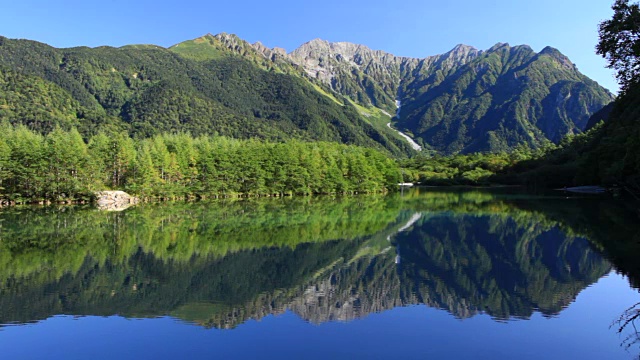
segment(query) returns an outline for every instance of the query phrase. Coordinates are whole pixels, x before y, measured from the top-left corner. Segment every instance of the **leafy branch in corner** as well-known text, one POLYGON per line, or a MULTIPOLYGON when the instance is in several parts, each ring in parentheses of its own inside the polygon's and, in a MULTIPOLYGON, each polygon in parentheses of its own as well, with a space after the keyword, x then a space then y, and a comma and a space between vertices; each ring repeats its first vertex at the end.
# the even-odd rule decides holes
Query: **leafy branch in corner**
POLYGON ((608 67, 617 71, 616 76, 623 92, 638 81, 640 73, 640 6, 636 3, 629 3, 629 0, 616 0, 612 7, 614 14, 612 19, 604 21, 599 24, 599 34, 600 40, 596 48, 596 52, 608 61, 608 67))

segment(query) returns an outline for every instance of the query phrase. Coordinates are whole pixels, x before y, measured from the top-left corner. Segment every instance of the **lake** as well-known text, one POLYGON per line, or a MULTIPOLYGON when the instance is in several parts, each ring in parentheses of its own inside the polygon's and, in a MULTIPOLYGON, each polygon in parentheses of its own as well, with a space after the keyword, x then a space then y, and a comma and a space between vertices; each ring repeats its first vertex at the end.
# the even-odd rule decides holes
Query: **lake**
POLYGON ((120 212, 104 212, 82 207, 4 209, 0 213, 0 353, 4 359, 277 358, 332 359, 342 358, 559 359, 629 359, 640 354, 632 324, 618 333, 619 324, 637 313, 635 309, 624 312, 639 302, 640 266, 640 219, 636 204, 604 197, 520 194, 513 190, 450 190, 420 188, 386 196, 316 197, 143 205, 120 212))

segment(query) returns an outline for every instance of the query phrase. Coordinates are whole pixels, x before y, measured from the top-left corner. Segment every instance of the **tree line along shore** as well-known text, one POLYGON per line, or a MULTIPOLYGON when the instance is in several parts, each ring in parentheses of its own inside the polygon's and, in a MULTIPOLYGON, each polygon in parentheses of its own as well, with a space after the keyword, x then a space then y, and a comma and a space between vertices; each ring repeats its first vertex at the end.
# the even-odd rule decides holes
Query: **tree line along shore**
POLYGON ((0 197, 5 204, 61 202, 66 203, 91 201, 94 192, 102 190, 123 190, 142 199, 176 199, 242 196, 268 196, 365 193, 385 192, 403 179, 397 162, 377 150, 328 142, 305 142, 294 140, 277 143, 254 140, 241 140, 209 136, 193 137, 185 133, 159 135, 145 139, 133 139, 122 133, 100 133, 85 140, 76 129, 65 130, 57 128, 45 135, 31 130, 26 127, 3 124, 0 131, 0 197))

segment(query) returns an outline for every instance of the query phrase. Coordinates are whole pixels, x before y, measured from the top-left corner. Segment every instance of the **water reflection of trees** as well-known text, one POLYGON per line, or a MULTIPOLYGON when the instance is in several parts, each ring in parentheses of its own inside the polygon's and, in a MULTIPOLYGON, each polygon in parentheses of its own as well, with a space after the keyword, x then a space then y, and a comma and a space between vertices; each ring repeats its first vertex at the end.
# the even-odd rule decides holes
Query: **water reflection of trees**
MULTIPOLYGON (((65 211, 22 211, 1 213, 2 225, 0 236, 0 322, 36 320, 60 313, 142 317, 168 314, 206 326, 231 328, 247 320, 290 309, 308 321, 348 320, 399 306, 422 303, 447 310, 460 318, 483 312, 498 318, 529 317, 534 310, 549 315, 557 314, 584 288, 609 271, 609 264, 598 255, 605 252, 614 262, 624 256, 608 250, 606 232, 598 227, 625 220, 626 212, 605 207, 583 206, 565 199, 534 201, 514 195, 479 192, 432 192, 420 194, 418 190, 399 196, 334 199, 273 200, 224 203, 149 206, 114 214, 69 209, 65 211), (396 265, 396 251, 400 256, 400 265, 396 265)), ((615 237, 633 233, 633 226, 617 227, 615 237)))

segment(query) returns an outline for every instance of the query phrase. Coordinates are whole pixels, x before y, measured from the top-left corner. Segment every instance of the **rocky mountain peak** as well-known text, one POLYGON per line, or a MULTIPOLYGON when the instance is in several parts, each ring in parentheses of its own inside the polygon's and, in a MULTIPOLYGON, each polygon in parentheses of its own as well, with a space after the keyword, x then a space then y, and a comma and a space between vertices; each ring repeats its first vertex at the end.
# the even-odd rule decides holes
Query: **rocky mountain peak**
POLYGON ((225 32, 214 35, 209 33, 196 39, 177 44, 170 48, 175 48, 179 47, 184 44, 189 43, 196 44, 207 44, 219 49, 225 49, 230 50, 237 53, 243 53, 243 51, 251 46, 251 45, 234 34, 229 34, 225 32))
POLYGON ((509 43, 505 43, 499 42, 497 43, 487 50, 487 52, 494 52, 504 48, 509 49, 510 47, 509 43))
POLYGON ((431 57, 427 58, 427 60, 431 58, 437 58, 439 62, 445 65, 450 68, 459 65, 465 64, 472 60, 483 52, 474 47, 467 45, 461 44, 457 44, 453 49, 446 53, 442 55, 438 55, 431 57))
POLYGON ((335 43, 320 39, 315 39, 302 45, 289 54, 294 61, 301 63, 309 59, 325 59, 332 58, 342 60, 352 61, 357 53, 366 52, 370 52, 371 50, 364 46, 359 45, 347 42, 335 42, 335 43))
POLYGON ((449 52, 452 53, 463 53, 476 52, 479 50, 474 47, 469 45, 463 44, 458 44, 449 52))
POLYGON ((557 49, 550 46, 546 47, 540 51, 539 55, 546 55, 554 58, 561 61, 570 61, 567 56, 563 54, 557 49))
POLYGON ((237 36, 238 35, 225 33, 224 32, 216 35, 213 37, 215 38, 219 41, 230 46, 247 45, 248 43, 237 36))
POLYGON ((329 46, 330 44, 330 42, 326 40, 319 38, 315 38, 303 44, 301 47, 309 46, 310 47, 316 47, 329 46))
POLYGON ((276 47, 272 48, 269 48, 263 44, 259 41, 251 45, 256 51, 272 61, 276 61, 280 58, 287 58, 287 53, 285 49, 276 47))
POLYGON ((560 63, 564 67, 568 69, 576 69, 575 65, 567 56, 563 54, 557 49, 550 46, 546 46, 538 55, 541 56, 548 56, 554 59, 560 63))
POLYGON ((286 56, 287 54, 287 53, 286 49, 279 47, 275 47, 271 49, 271 50, 283 56, 286 56))
POLYGON ((550 46, 547 46, 541 50, 539 54, 543 55, 558 56, 564 56, 559 50, 555 48, 550 46))

